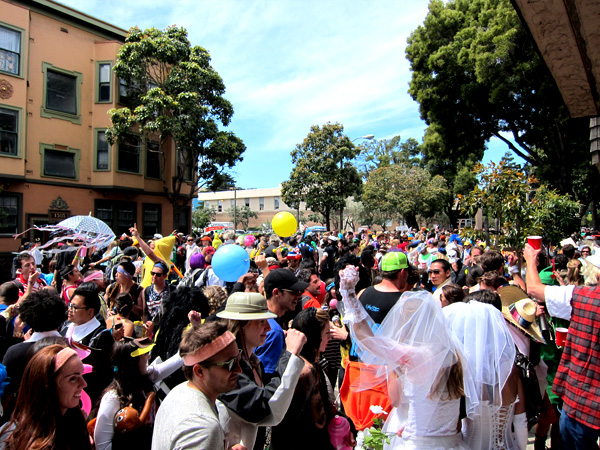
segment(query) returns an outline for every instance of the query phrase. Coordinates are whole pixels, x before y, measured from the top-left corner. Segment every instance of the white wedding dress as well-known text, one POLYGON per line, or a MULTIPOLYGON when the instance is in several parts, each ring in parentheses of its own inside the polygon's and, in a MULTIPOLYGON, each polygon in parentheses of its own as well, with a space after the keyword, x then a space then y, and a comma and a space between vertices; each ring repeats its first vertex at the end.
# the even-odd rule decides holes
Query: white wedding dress
POLYGON ((463 439, 470 449, 475 450, 520 450, 514 438, 511 426, 513 419, 514 403, 498 408, 494 407, 488 403, 484 403, 480 405, 480 414, 473 419, 467 418, 463 420, 463 439))
POLYGON ((391 436, 389 445, 384 445, 385 450, 397 449, 416 450, 469 450, 462 440, 461 434, 457 432, 457 427, 459 415, 460 400, 432 401, 424 395, 417 395, 413 397, 408 396, 408 403, 400 408, 393 408, 382 430, 394 434, 403 428, 402 436, 391 436))
POLYGON ((461 358, 451 336, 441 309, 441 304, 425 291, 403 293, 377 329, 373 332, 372 321, 356 297, 354 289, 358 275, 353 267, 348 267, 340 273, 340 291, 343 297, 344 322, 349 325, 359 356, 364 363, 386 368, 389 383, 397 383, 399 398, 394 400, 398 406, 392 410, 382 430, 390 435, 390 443, 385 445, 383 449, 430 450, 469 450, 458 431, 460 408, 460 398, 449 399, 450 377, 461 362, 461 358))

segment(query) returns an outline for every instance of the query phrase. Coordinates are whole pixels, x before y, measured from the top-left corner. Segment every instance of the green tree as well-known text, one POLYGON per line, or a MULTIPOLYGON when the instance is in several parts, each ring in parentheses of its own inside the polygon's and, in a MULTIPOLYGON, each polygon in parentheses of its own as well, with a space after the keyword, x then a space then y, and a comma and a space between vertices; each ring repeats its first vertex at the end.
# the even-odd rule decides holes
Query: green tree
POLYGON ((245 231, 248 227, 250 219, 254 218, 258 218, 258 213, 252 210, 247 206, 236 206, 234 211, 234 208, 230 208, 226 211, 229 216, 231 221, 240 225, 245 231))
POLYGON ((479 164, 476 169, 480 184, 462 200, 463 207, 466 213, 474 214, 480 207, 484 214, 498 221, 500 234, 497 239, 497 244, 523 247, 527 235, 542 235, 553 242, 557 242, 577 230, 579 222, 578 212, 581 205, 569 195, 562 195, 544 185, 540 185, 538 179, 526 173, 520 165, 512 163, 509 159, 504 158, 499 164, 491 163, 486 166, 479 164))
POLYGON ((421 116, 429 126, 424 139, 424 153, 431 172, 443 175, 454 190, 454 178, 449 173, 458 174, 457 163, 467 161, 471 164, 481 160, 486 142, 493 136, 506 143, 509 149, 530 164, 535 175, 564 194, 571 193, 579 200, 587 204, 600 196, 600 175, 591 165, 588 146, 588 124, 586 119, 571 119, 553 79, 528 32, 523 26, 509 0, 432 0, 424 24, 416 29, 409 38, 406 53, 413 73, 409 92, 420 105, 421 116), (583 178, 586 182, 574 182, 583 178))
POLYGON ((307 208, 324 216, 326 225, 329 229, 330 223, 330 215, 332 211, 340 211, 340 217, 343 216, 343 209, 347 198, 351 196, 357 196, 361 194, 362 183, 359 173, 352 163, 359 151, 343 132, 343 125, 327 123, 321 127, 313 125, 310 132, 301 144, 297 144, 295 149, 291 153, 294 168, 290 175, 290 179, 282 183, 282 201, 296 210, 300 202, 306 202, 307 208))
POLYGON ((394 164, 401 164, 407 167, 419 167, 423 168, 425 164, 422 158, 422 149, 420 144, 414 138, 410 138, 403 142, 401 141, 401 137, 398 135, 390 139, 372 140, 361 145, 361 149, 358 161, 358 166, 363 179, 366 180, 370 172, 380 167, 385 167, 394 164))
POLYGON ((211 182, 207 185, 207 189, 213 192, 229 190, 236 188, 235 181, 232 176, 228 173, 219 173, 212 177, 211 182))
POLYGON ((438 175, 432 177, 428 171, 419 167, 408 167, 398 164, 380 167, 370 173, 364 187, 363 202, 366 209, 383 213, 389 218, 404 219, 409 227, 418 227, 417 216, 430 217, 447 202, 448 190, 445 179, 438 175))
POLYGON ((222 79, 210 64, 210 52, 199 46, 191 46, 185 29, 173 26, 163 31, 153 28, 142 30, 136 27, 130 29, 124 45, 120 49, 114 69, 115 73, 126 84, 127 107, 108 111, 113 125, 107 131, 107 139, 112 144, 133 130, 141 132, 145 139, 158 135, 161 172, 168 166, 164 156, 171 153, 164 150, 173 144, 176 152, 176 168, 172 178, 164 179, 164 192, 177 212, 188 205, 190 200, 195 197, 199 187, 210 183, 241 160, 245 147, 242 141, 231 132, 220 130, 220 126, 227 126, 233 114, 233 106, 224 98, 225 86, 222 79))
POLYGON ((195 231, 199 232, 208 226, 208 224, 214 220, 216 216, 216 212, 214 208, 215 207, 207 208, 201 205, 194 210, 192 214, 192 226, 195 231))

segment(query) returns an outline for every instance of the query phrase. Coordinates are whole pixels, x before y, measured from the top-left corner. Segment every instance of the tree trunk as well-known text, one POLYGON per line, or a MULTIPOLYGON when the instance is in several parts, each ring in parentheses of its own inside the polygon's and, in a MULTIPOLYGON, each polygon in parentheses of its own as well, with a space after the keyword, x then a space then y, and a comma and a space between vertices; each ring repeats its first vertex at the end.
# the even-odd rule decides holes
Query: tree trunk
POLYGON ((415 213, 409 213, 405 214, 405 219, 407 226, 416 230, 418 230, 419 229, 415 213))
POLYGON ((329 207, 326 207, 325 212, 325 219, 326 225, 328 230, 330 230, 330 211, 329 207))

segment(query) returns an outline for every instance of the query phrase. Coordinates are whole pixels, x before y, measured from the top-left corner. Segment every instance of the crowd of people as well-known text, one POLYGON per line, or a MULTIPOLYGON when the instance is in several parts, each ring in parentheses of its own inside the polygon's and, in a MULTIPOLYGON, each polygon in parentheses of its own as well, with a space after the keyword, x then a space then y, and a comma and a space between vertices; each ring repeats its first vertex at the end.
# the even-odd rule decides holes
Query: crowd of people
POLYGON ((535 434, 535 449, 597 449, 600 432, 600 316, 598 312, 600 265, 599 237, 586 230, 561 242, 517 248, 496 248, 440 228, 386 232, 306 232, 283 238, 274 234, 237 236, 231 230, 198 236, 176 233, 144 240, 133 226, 106 249, 95 249, 75 239, 44 253, 34 243, 16 254, 13 280, 0 285, 0 351, 7 376, 1 381, 0 449, 226 449, 314 449, 525 450, 530 432, 535 434), (251 268, 233 282, 210 265, 216 252, 229 244, 245 248, 251 268))

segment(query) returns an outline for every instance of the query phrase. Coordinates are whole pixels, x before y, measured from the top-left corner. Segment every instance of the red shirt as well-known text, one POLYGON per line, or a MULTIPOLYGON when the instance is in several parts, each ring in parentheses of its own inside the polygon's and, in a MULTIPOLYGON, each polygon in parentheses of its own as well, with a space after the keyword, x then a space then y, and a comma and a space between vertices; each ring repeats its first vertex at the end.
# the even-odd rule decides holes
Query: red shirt
POLYGON ((600 311, 598 307, 600 303, 600 287, 575 287, 571 301, 572 311, 568 335, 561 361, 555 377, 552 391, 564 400, 563 408, 566 414, 581 423, 596 430, 600 429, 600 348, 598 341, 600 334, 600 311))
MULTIPOLYGON (((26 292, 28 286, 28 282, 25 279, 22 274, 19 274, 15 281, 17 281, 22 284, 23 288, 22 292, 20 288, 18 294, 20 299, 20 297, 26 292)), ((41 289, 46 286, 45 282, 41 279, 38 279, 34 284, 31 289, 32 293, 37 291, 41 289)))
POLYGON ((307 291, 306 290, 303 294, 304 297, 309 297, 309 298, 304 305, 303 308, 304 309, 311 307, 321 308, 321 303, 311 294, 307 291))

